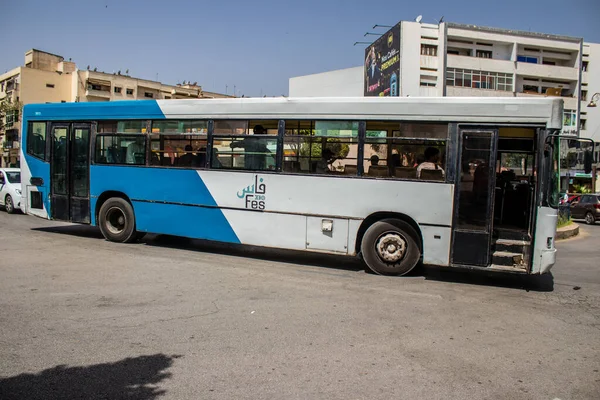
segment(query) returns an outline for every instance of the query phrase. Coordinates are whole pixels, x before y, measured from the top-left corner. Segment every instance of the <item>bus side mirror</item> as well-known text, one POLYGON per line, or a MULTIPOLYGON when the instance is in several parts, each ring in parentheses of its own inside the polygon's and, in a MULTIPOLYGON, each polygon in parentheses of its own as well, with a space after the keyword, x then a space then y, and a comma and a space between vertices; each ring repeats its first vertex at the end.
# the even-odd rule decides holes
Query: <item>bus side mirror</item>
POLYGON ((587 149, 584 153, 584 160, 583 158, 584 164, 584 172, 587 174, 591 173, 592 169, 592 152, 588 150, 587 149))

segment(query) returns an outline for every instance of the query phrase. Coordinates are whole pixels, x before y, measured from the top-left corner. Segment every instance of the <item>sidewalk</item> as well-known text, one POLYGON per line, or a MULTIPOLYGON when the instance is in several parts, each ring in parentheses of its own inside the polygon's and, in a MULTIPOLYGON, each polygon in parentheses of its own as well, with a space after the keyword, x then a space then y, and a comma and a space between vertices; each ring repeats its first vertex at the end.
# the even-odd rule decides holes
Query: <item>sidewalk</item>
POLYGON ((560 240, 565 239, 572 237, 573 237, 579 234, 579 225, 575 223, 572 223, 568 225, 557 229, 556 238, 556 240, 560 240))

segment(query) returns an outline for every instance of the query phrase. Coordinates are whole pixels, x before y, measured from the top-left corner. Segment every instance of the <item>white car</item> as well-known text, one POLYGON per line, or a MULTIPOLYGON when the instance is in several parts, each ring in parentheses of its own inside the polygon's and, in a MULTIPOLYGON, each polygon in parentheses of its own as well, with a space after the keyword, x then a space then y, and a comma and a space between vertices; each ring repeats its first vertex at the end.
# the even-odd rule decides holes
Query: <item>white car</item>
POLYGON ((5 210, 10 214, 14 213, 17 210, 21 210, 21 174, 20 169, 14 168, 0 168, 0 206, 4 206, 5 210))

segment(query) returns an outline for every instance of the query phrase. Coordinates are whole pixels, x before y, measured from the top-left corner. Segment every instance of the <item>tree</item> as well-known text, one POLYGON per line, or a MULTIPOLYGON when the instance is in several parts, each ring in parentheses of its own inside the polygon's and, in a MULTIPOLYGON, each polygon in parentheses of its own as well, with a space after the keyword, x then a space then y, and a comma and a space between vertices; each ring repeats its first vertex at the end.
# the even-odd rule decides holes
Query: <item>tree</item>
POLYGON ((20 113, 22 109, 22 103, 18 101, 12 102, 10 98, 6 97, 0 101, 0 132, 4 131, 7 118, 14 123, 18 121, 20 113))

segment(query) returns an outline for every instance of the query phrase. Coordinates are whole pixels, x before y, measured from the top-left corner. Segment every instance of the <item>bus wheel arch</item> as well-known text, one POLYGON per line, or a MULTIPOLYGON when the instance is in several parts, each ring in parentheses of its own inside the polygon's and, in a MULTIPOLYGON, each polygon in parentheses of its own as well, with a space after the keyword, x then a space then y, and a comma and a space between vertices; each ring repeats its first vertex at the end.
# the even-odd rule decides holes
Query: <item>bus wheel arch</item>
POLYGON ((135 216, 132 203, 128 197, 124 193, 120 192, 109 191, 102 194, 99 198, 96 205, 96 223, 103 235, 106 239, 115 242, 126 243, 135 241, 139 236, 136 231, 135 216))
POLYGON ((418 263, 421 258, 423 246, 422 234, 417 223, 411 217, 398 213, 384 213, 372 214, 364 220, 359 229, 356 242, 356 251, 361 254, 364 261, 373 272, 384 275, 403 275, 411 271, 418 263))

